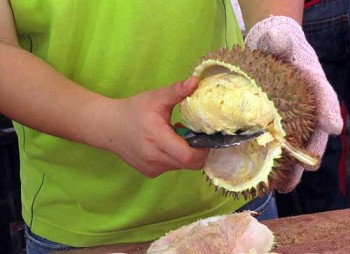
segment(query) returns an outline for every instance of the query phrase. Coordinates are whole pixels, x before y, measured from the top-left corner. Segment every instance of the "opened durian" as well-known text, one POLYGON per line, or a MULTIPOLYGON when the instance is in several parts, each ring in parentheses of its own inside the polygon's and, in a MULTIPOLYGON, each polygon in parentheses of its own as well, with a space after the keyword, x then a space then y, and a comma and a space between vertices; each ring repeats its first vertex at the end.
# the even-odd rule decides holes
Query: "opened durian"
POLYGON ((147 252, 149 254, 202 254, 225 253, 258 254, 269 254, 274 245, 274 236, 272 231, 252 216, 250 211, 246 211, 241 213, 234 213, 227 215, 216 216, 202 219, 168 233, 164 236, 152 243, 147 252))
POLYGON ((231 50, 223 49, 209 53, 195 69, 193 75, 200 77, 199 85, 195 92, 180 103, 181 114, 188 127, 196 132, 203 132, 208 134, 219 133, 234 135, 240 133, 250 133, 261 129, 265 133, 254 140, 240 145, 222 149, 211 149, 203 170, 210 181, 218 188, 223 189, 225 194, 230 194, 238 198, 240 193, 246 198, 264 194, 266 191, 283 190, 284 183, 288 178, 297 162, 308 168, 318 168, 320 158, 307 152, 305 148, 315 127, 317 113, 315 97, 309 85, 299 72, 289 64, 258 51, 235 47, 231 50))

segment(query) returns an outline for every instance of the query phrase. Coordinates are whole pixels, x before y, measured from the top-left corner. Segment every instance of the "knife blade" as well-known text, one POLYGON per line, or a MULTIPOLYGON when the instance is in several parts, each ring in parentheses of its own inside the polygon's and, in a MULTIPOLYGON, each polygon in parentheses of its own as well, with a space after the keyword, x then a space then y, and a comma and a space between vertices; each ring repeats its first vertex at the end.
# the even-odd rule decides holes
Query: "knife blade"
POLYGON ((221 133, 209 134, 201 133, 197 133, 185 127, 174 127, 176 133, 185 139, 191 147, 198 148, 208 148, 217 149, 230 147, 239 145, 243 143, 254 139, 258 137, 264 133, 264 130, 258 130, 254 132, 250 133, 244 133, 233 135, 225 135, 221 133))

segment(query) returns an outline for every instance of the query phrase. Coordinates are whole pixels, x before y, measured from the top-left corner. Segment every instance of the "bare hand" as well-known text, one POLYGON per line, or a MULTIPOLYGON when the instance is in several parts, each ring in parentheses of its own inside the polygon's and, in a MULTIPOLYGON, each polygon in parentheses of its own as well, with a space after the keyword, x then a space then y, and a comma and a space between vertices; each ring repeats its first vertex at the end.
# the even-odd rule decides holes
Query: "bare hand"
MULTIPOLYGON (((109 107, 108 114, 111 113, 112 119, 108 126, 104 128, 104 139, 106 143, 107 149, 117 154, 125 161, 143 174, 149 177, 155 177, 169 170, 182 169, 199 169, 203 166, 209 150, 207 149, 195 149, 190 147, 185 140, 175 133, 170 123, 173 107, 196 89, 198 82, 197 78, 193 77, 184 82, 178 82, 170 86, 164 88, 142 93, 127 99, 119 100, 111 100, 109 107)), ((104 113, 103 117, 107 117, 104 113)))

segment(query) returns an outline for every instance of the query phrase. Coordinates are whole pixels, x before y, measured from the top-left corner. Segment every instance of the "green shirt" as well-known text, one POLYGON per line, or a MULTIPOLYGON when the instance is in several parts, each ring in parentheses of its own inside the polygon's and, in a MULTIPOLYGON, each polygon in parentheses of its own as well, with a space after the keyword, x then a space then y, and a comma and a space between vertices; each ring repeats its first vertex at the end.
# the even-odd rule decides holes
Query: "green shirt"
MULTIPOLYGON (((209 51, 243 42, 242 38, 229 1, 213 0, 179 0, 173 1, 141 0, 11 0, 21 46, 31 52, 77 83, 100 94, 115 98, 129 97, 145 90, 158 88, 186 78, 191 74, 194 64, 209 51)), ((244 200, 235 201, 231 198, 224 198, 213 186, 209 187, 203 172, 185 170, 168 172, 154 179, 147 178, 109 152, 44 134, 21 125, 15 124, 19 139, 21 166, 23 217, 34 233, 53 241, 79 247, 117 243, 140 242, 154 240, 168 231, 201 218, 233 211, 243 204, 244 200)), ((178 110, 175 110, 173 121, 180 121, 178 110)))

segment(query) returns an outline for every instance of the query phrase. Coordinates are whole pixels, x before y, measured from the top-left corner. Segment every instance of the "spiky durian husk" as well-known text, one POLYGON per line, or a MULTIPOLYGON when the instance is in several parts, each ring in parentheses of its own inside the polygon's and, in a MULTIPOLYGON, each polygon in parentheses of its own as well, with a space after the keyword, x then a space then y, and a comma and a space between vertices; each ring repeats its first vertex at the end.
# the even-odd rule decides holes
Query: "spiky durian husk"
MULTIPOLYGON (((242 49, 237 46, 230 50, 226 49, 221 49, 207 54, 202 60, 214 59, 237 66, 256 82, 274 103, 278 111, 282 118, 282 126, 286 133, 286 140, 295 147, 302 150, 306 148, 316 124, 317 114, 317 110, 315 96, 312 89, 307 81, 295 67, 288 63, 277 59, 271 55, 266 55, 259 51, 252 51, 246 48, 242 49)), ((278 190, 284 192, 285 184, 288 179, 293 177, 294 165, 298 163, 294 157, 283 151, 282 157, 275 161, 275 164, 270 173, 267 183, 263 182, 259 183, 258 186, 246 190, 242 190, 241 194, 246 198, 253 197, 257 195, 261 196, 268 191, 278 190)), ((238 198, 240 193, 234 193, 223 190, 226 195, 231 195, 238 198)))

